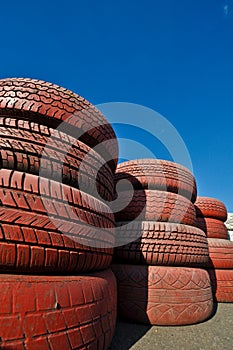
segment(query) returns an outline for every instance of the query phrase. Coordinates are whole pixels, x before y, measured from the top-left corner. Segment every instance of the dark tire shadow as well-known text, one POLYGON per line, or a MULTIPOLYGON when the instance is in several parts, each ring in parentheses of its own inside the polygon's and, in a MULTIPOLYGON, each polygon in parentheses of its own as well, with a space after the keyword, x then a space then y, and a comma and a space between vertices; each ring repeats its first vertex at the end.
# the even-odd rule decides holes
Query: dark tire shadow
POLYGON ((117 321, 116 329, 112 342, 111 346, 107 349, 110 350, 128 350, 147 333, 151 327, 151 326, 140 324, 130 323, 119 320, 117 321))
POLYGON ((209 275, 211 284, 212 291, 213 297, 214 306, 212 315, 206 320, 208 320, 215 316, 216 312, 217 314, 218 306, 218 302, 216 297, 217 287, 217 280, 215 270, 215 268, 210 258, 209 261, 207 271, 209 275))
MULTIPOLYGON (((143 276, 143 284, 140 284, 140 287, 132 293, 132 303, 129 308, 123 307, 121 312, 119 304, 124 304, 124 300, 119 292, 119 283, 118 286, 118 316, 115 334, 109 350, 127 350, 131 347, 146 334, 151 327, 150 322, 147 316, 148 292, 148 272, 146 268, 146 272, 143 276), (134 319, 134 315, 138 315, 141 319, 143 315, 142 323, 135 323, 134 319), (135 299, 135 305, 133 302, 133 296, 135 299), (131 315, 132 308, 134 313, 131 315), (122 314, 124 311, 124 317, 122 314)), ((129 222, 136 220, 138 215, 140 215, 140 221, 142 221, 146 218, 141 214, 146 205, 146 196, 145 189, 138 180, 138 179, 130 174, 126 173, 121 175, 122 177, 127 179, 133 186, 134 191, 136 190, 140 190, 141 198, 134 213, 131 213, 131 219, 129 222)), ((113 265, 128 265, 135 267, 135 271, 137 271, 137 265, 142 265, 147 266, 146 262, 141 252, 137 256, 137 263, 133 264, 128 261, 127 258, 121 260, 114 255, 113 260, 113 265)), ((130 244, 134 244, 141 245, 141 231, 136 231, 134 227, 132 232, 126 231, 126 235, 137 237, 137 240, 133 239, 130 244)), ((122 187, 118 188, 122 194, 126 191, 127 194, 128 187, 122 187)), ((125 211, 122 210, 115 215, 116 221, 121 217, 121 212, 125 211)), ((130 205, 135 199, 134 194, 129 204, 130 205)), ((130 286, 130 279, 129 284, 130 286)))

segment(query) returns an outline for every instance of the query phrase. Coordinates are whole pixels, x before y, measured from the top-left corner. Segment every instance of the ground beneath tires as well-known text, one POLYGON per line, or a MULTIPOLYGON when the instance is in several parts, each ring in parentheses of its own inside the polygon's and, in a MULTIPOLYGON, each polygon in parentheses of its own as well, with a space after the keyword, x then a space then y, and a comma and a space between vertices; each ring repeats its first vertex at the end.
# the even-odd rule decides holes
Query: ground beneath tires
POLYGON ((210 320, 196 325, 175 327, 158 326, 148 327, 148 326, 118 321, 114 338, 109 350, 126 350, 130 349, 135 350, 152 350, 156 349, 163 350, 175 349, 184 350, 213 350, 217 349, 232 350, 233 346, 233 304, 226 304, 220 303, 217 307, 216 313, 210 320))

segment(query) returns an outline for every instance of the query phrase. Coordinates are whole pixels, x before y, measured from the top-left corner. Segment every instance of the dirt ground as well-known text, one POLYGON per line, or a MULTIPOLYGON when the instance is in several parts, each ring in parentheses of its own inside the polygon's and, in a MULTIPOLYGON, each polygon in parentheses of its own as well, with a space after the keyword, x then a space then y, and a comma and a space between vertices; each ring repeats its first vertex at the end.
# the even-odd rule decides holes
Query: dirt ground
POLYGON ((196 325, 177 327, 167 327, 155 326, 151 327, 147 326, 118 321, 114 338, 109 350, 126 350, 130 349, 135 350, 153 350, 157 349, 162 350, 215 350, 233 350, 233 304, 222 304, 218 304, 216 312, 212 318, 205 322, 196 325))

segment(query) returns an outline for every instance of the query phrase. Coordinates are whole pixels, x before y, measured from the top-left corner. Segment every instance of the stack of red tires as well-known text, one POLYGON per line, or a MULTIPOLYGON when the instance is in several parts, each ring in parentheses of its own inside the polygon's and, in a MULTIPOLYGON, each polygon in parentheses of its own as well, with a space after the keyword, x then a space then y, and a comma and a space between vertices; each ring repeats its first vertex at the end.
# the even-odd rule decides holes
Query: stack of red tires
POLYGON ((206 319, 210 316, 213 310, 213 300, 209 275, 204 267, 209 260, 207 239, 204 232, 196 227, 196 217, 194 204, 196 197, 196 184, 193 175, 184 167, 172 162, 153 159, 145 159, 125 162, 118 165, 115 177, 117 195, 124 209, 115 210, 115 216, 117 223, 117 238, 119 247, 115 248, 113 270, 117 277, 118 289, 118 310, 121 317, 136 322, 157 325, 181 325, 197 323, 206 319))
POLYGON ((214 198, 202 197, 198 197, 196 203, 195 202, 197 217, 197 225, 206 233, 208 240, 210 260, 209 265, 209 273, 211 278, 213 293, 217 302, 233 302, 233 243, 229 240, 227 228, 224 223, 227 219, 227 211, 224 203, 214 198))
POLYGON ((0 79, 0 139, 1 145, 0 158, 1 164, 0 179, 0 349, 107 349, 113 336, 116 317, 116 283, 114 275, 109 267, 113 253, 115 220, 111 211, 104 201, 112 199, 114 188, 114 174, 117 162, 118 149, 116 137, 112 128, 102 114, 86 100, 70 91, 50 83, 29 79, 0 79))

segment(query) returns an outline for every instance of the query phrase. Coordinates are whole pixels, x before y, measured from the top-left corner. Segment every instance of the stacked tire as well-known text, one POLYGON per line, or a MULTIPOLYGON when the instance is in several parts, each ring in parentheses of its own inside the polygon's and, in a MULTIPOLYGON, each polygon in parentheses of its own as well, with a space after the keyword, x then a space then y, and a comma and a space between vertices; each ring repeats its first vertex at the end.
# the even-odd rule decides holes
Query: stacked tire
POLYGON ((118 165, 115 178, 117 197, 124 209, 114 208, 117 227, 118 246, 115 250, 112 268, 117 278, 118 290, 118 311, 120 316, 134 322, 157 325, 182 325, 200 322, 208 318, 213 310, 213 300, 209 275, 204 267, 209 260, 207 239, 204 232, 196 227, 196 217, 194 204, 196 197, 196 185, 194 177, 186 168, 173 162, 151 159, 144 159, 125 162, 118 165))
POLYGON ((227 219, 227 210, 224 203, 216 199, 207 197, 198 197, 196 203, 195 202, 197 217, 197 226, 204 230, 207 236, 209 249, 210 260, 208 265, 208 269, 212 284, 213 293, 217 302, 233 302, 233 243, 229 239, 227 228, 224 223, 227 219))
POLYGON ((0 159, 1 163, 0 178, 0 274, 0 323, 1 335, 0 348, 5 349, 107 349, 112 339, 116 318, 116 280, 109 266, 112 260, 114 241, 115 220, 107 202, 112 200, 114 191, 114 173, 116 168, 118 151, 116 136, 111 126, 102 114, 85 99, 66 89, 37 79, 0 79, 0 140, 1 144, 0 159))
POLYGON ((212 198, 206 197, 202 197, 198 196, 195 203, 195 207, 197 220, 197 226, 205 232, 208 238, 221 239, 229 239, 227 227, 224 223, 227 219, 227 211, 225 205, 220 200, 212 198))

